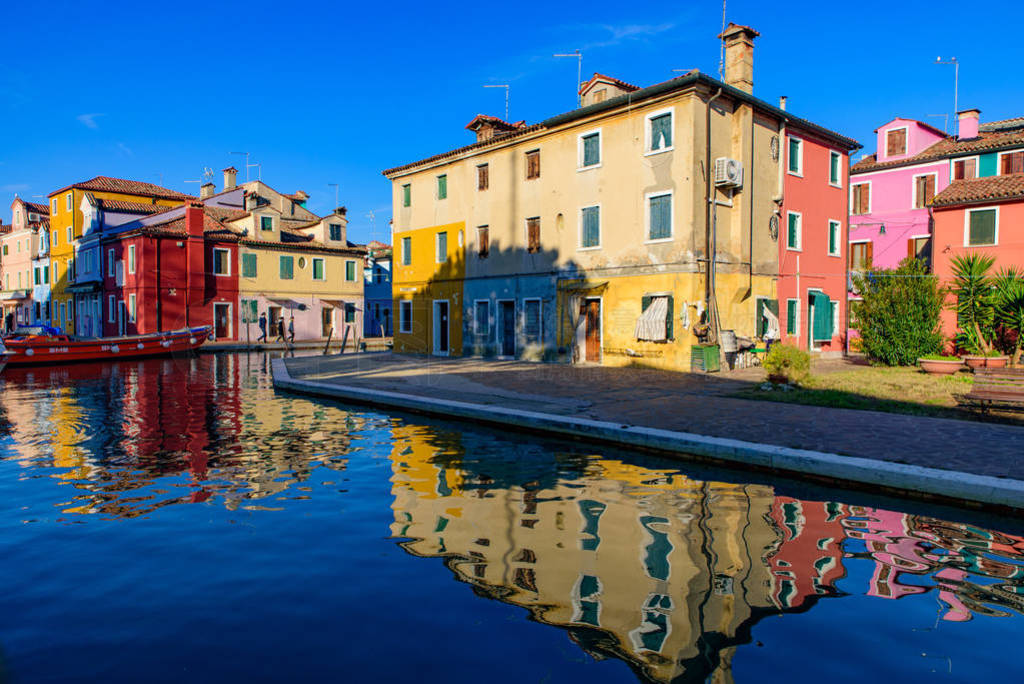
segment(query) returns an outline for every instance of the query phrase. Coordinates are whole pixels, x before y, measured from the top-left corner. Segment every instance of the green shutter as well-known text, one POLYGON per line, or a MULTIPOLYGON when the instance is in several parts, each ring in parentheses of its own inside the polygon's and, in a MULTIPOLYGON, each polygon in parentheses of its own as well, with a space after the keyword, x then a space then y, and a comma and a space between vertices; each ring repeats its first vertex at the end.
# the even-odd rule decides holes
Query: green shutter
POLYGON ((402 197, 403 207, 409 207, 411 204, 411 184, 406 184, 402 186, 402 197))
POLYGON ((829 341, 832 337, 832 308, 831 303, 827 296, 821 292, 815 291, 810 293, 810 301, 813 306, 813 319, 812 332, 814 341, 818 342, 829 341))
POLYGON ((445 199, 447 196, 447 175, 441 175, 437 177, 437 195, 438 199, 445 199))
POLYGON ((289 256, 280 256, 280 279, 293 279, 293 257, 289 256))
POLYGON ((674 300, 672 295, 668 295, 667 300, 666 327, 666 338, 673 341, 674 337, 673 322, 674 300))
POLYGON ((830 154, 830 182, 835 184, 840 182, 840 172, 839 167, 840 155, 834 152, 830 154))
POLYGON ((994 152, 980 155, 977 169, 979 178, 995 176, 998 174, 998 153, 994 152))
POLYGON ((324 277, 324 260, 315 258, 313 260, 313 278, 316 280, 322 280, 324 277))
POLYGON ((800 141, 790 137, 788 148, 788 167, 789 171, 799 173, 800 171, 800 141))
POLYGON ((829 221, 828 246, 828 250, 829 254, 834 254, 837 250, 837 225, 836 223, 829 221))
POLYGON ((788 335, 797 335, 797 318, 798 314, 799 300, 787 300, 787 316, 786 331, 788 335))
POLYGON ((668 113, 651 119, 651 150, 658 150, 672 147, 672 130, 671 126, 672 120, 672 115, 668 113))
POLYGON ((411 251, 411 237, 402 237, 402 261, 403 265, 411 265, 412 258, 411 251))
POLYGON ((272 231, 273 227, 272 217, 262 216, 260 220, 261 220, 261 229, 264 231, 272 231))
POLYGON ((650 198, 649 208, 650 216, 650 224, 649 239, 653 240, 658 239, 663 239, 671 237, 671 197, 669 194, 650 198))
POLYGON ((243 263, 242 262, 243 273, 243 277, 249 278, 253 278, 257 277, 257 254, 247 253, 242 255, 243 263))
POLYGON ((598 207, 587 207, 583 209, 583 226, 582 247, 598 247, 600 243, 600 219, 598 207))
POLYGON ((787 248, 795 249, 799 248, 799 217, 793 213, 788 213, 787 248))
POLYGON ((583 167, 595 165, 600 163, 600 133, 594 133, 583 138, 583 167))
POLYGON ((768 328, 768 321, 764 311, 769 311, 778 318, 779 305, 778 300, 770 299, 758 298, 756 308, 755 333, 757 337, 763 338, 767 332, 768 328))
POLYGON ((988 209, 984 210, 970 211, 969 245, 992 245, 996 243, 996 209, 988 209))

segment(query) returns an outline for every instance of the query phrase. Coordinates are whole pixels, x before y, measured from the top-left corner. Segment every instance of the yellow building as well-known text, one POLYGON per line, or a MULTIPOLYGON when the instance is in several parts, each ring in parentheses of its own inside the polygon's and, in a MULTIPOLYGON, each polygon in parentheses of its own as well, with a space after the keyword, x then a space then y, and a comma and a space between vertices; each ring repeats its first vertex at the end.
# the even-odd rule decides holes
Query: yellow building
MULTIPOLYGON (((726 74, 723 82, 696 71, 644 89, 597 73, 581 87, 581 107, 530 126, 479 115, 467 126, 478 138, 473 144, 384 171, 392 183, 396 260, 395 298, 412 285, 402 273, 416 272, 418 281, 433 263, 429 237, 435 226, 465 225, 462 301, 462 354, 689 369, 693 344, 721 339, 723 330, 754 339, 764 331, 763 307, 777 296, 779 249, 777 225, 782 211, 783 157, 778 153, 788 125, 798 125, 842 147, 857 144, 752 96, 754 30, 732 26, 726 33, 726 74), (412 249, 412 262, 402 267, 401 237, 425 235, 412 249)), ((422 342, 406 348, 430 351, 428 330, 416 331, 417 316, 430 317, 414 308, 413 335, 422 342)), ((455 324, 454 286, 449 294, 455 324)))
POLYGON ((52 325, 63 328, 69 333, 75 333, 74 294, 67 289, 75 283, 76 266, 75 261, 76 243, 83 235, 83 231, 88 225, 83 213, 83 201, 88 211, 87 193, 95 200, 109 200, 171 207, 183 204, 190 196, 155 184, 103 176, 98 176, 90 180, 70 185, 50 193, 50 241, 51 319, 52 325))

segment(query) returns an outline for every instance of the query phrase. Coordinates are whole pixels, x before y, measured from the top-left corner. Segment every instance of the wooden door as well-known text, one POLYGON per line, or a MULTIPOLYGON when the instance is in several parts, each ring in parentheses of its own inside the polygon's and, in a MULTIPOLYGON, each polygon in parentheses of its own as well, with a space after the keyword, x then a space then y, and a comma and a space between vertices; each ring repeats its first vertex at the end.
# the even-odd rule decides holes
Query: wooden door
POLYGON ((223 339, 228 337, 230 333, 230 306, 226 304, 214 304, 215 336, 218 340, 223 339))
POLYGON ((585 359, 589 362, 600 362, 601 358, 601 321, 600 300, 588 300, 586 303, 586 344, 585 359))
POLYGON ((322 307, 322 337, 326 338, 332 334, 333 326, 333 308, 329 306, 322 307))
POLYGON ((434 301, 434 353, 438 355, 447 355, 449 351, 448 307, 448 301, 434 301))
POLYGON ((500 301, 501 313, 501 355, 508 357, 515 357, 515 302, 511 301, 500 301))

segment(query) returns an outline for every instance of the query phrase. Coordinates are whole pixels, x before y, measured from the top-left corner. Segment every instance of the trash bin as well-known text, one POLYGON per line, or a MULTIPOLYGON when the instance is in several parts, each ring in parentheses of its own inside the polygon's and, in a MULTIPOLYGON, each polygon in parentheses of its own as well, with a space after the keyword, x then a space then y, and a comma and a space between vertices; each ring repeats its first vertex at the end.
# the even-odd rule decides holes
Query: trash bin
POLYGON ((715 344, 697 344, 691 346, 691 372, 716 372, 720 370, 720 354, 719 345, 715 344))

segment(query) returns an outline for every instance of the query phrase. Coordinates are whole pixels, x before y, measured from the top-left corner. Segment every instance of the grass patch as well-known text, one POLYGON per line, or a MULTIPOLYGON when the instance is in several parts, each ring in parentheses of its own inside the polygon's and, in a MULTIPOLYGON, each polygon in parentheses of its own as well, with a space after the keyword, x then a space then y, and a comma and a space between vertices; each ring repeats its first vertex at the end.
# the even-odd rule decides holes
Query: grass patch
POLYGON ((737 392, 734 396, 741 398, 837 408, 881 411, 885 412, 912 415, 1001 422, 1020 422, 1020 416, 993 414, 984 416, 979 412, 958 408, 955 395, 969 392, 973 382, 971 373, 960 373, 949 376, 928 375, 915 368, 861 366, 833 372, 813 373, 801 387, 785 391, 776 388, 770 391, 760 390, 760 385, 737 392))

